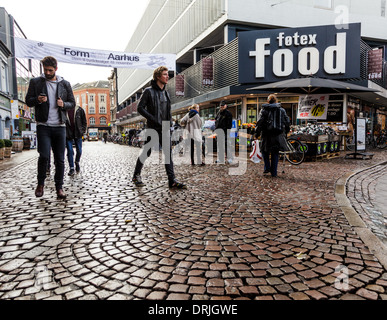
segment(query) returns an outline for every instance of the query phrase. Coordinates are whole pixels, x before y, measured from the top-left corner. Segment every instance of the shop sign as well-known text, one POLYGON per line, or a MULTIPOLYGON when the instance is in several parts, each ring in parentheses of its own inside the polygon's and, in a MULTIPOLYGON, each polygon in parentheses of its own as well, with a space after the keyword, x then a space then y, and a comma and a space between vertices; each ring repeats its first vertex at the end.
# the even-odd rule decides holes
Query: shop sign
POLYGON ((328 122, 342 122, 343 120, 343 107, 344 103, 342 102, 329 102, 328 106, 327 119, 328 122))
POLYGON ((300 96, 299 100, 298 119, 305 120, 327 120, 328 109, 329 103, 329 95, 307 95, 305 96, 300 96))
POLYGON ((298 78, 304 76, 312 76, 336 79, 347 78, 360 78, 360 23, 350 24, 348 29, 337 29, 335 25, 314 27, 279 29, 241 32, 239 36, 239 83, 273 82, 287 79, 298 78))
POLYGON ((382 79, 383 69, 383 60, 384 52, 383 48, 378 48, 380 49, 374 49, 369 51, 368 54, 368 78, 369 80, 382 79))

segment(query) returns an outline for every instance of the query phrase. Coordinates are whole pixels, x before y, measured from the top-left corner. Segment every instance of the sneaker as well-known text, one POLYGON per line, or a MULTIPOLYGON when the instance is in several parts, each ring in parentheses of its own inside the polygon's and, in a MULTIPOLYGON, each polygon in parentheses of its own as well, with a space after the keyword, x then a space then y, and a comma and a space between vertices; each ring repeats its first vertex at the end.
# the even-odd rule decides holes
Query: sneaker
POLYGON ((132 177, 132 182, 134 183, 136 187, 142 187, 146 185, 142 182, 141 176, 138 174, 136 175, 134 175, 133 179, 132 177))
POLYGON ((186 185, 175 180, 169 182, 169 188, 172 189, 187 189, 187 186, 186 185))
POLYGON ((75 163, 76 168, 76 172, 79 173, 80 171, 80 166, 78 162, 75 163))
POLYGON ((73 176, 75 174, 75 170, 72 168, 71 168, 68 174, 68 176, 73 176))

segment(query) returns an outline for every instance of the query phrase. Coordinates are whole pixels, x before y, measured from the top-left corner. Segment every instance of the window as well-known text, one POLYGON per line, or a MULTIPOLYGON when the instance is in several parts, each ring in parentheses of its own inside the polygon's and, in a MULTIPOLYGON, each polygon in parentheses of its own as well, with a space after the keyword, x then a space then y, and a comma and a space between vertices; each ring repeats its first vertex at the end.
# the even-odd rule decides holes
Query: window
POLYGON ((314 0, 314 6, 320 8, 328 9, 332 9, 332 0, 314 0))
POLYGON ((89 112, 87 113, 91 114, 95 114, 96 113, 95 106, 89 106, 89 112))
POLYGON ((106 125, 107 123, 107 118, 105 117, 101 117, 100 120, 100 124, 102 125, 106 125))
POLYGON ((0 59, 0 66, 1 64, 0 73, 0 90, 6 93, 8 93, 8 88, 7 73, 7 69, 6 64, 2 61, 0 59))
POLYGON ((94 95, 90 95, 89 98, 89 102, 94 103, 94 95))
POLYGON ((93 117, 92 116, 89 120, 89 125, 93 126, 94 125, 96 124, 95 118, 93 117))
POLYGON ((100 102, 104 103, 105 101, 105 95, 101 95, 100 98, 100 102))
POLYGON ((106 106, 100 106, 99 110, 100 108, 100 114, 107 114, 107 110, 106 106))

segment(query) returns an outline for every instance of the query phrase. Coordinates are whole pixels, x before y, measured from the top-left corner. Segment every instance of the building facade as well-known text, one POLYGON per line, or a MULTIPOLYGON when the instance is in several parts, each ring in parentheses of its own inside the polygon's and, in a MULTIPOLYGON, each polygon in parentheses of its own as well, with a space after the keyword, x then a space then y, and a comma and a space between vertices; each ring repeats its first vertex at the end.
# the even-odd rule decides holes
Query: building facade
POLYGON ((4 8, 0 8, 0 139, 10 139, 11 131, 12 116, 11 107, 14 98, 12 94, 12 88, 10 85, 10 81, 12 78, 11 50, 9 33, 10 27, 10 17, 4 8))
POLYGON ((12 15, 8 14, 5 8, 0 8, 0 40, 4 46, 10 53, 7 59, 2 55, 1 75, 2 79, 1 91, 3 96, 0 100, 6 103, 10 110, 9 115, 5 117, 5 124, 3 119, 0 128, 0 133, 6 136, 21 135, 25 132, 29 133, 36 130, 34 123, 35 123, 34 109, 31 109, 26 105, 25 100, 30 80, 42 74, 42 69, 39 61, 36 60, 15 58, 13 53, 14 51, 14 37, 27 38, 23 31, 12 15))
POLYGON ((105 132, 110 133, 112 128, 111 125, 111 102, 109 81, 95 81, 95 82, 73 85, 73 91, 77 106, 82 107, 85 111, 87 119, 88 128, 97 128, 99 131, 99 137, 102 137, 105 132))
MULTIPOLYGON (((227 100, 234 117, 241 124, 256 121, 260 107, 266 100, 267 92, 252 91, 246 90, 260 84, 310 75, 355 82, 366 87, 374 87, 380 93, 352 97, 351 102, 359 98, 366 112, 372 113, 372 119, 383 119, 387 103, 386 79, 387 35, 387 19, 385 9, 385 1, 337 0, 291 0, 287 1, 273 0, 256 1, 218 0, 152 0, 127 47, 127 52, 170 53, 177 54, 177 73, 171 73, 171 80, 167 87, 173 102, 172 108, 174 116, 178 118, 186 112, 188 106, 197 102, 201 107, 201 115, 205 120, 215 117, 219 100, 227 100), (346 62, 354 61, 358 73, 340 72, 339 78, 335 73, 339 59, 335 46, 344 46, 346 62), (256 68, 252 63, 256 62, 259 49, 263 55, 265 63, 276 57, 275 70, 260 77, 255 74, 256 68), (382 49, 381 71, 376 78, 369 74, 369 53, 374 49, 382 49), (322 35, 316 39, 313 35, 317 33, 307 28, 329 26, 335 33, 330 43, 321 44, 322 35), (353 24, 359 27, 355 53, 349 51, 351 42, 347 36, 345 45, 341 42, 345 30, 352 29, 353 24), (268 44, 257 49, 255 45, 257 39, 269 39, 270 30, 282 30, 271 41, 271 48, 281 40, 283 46, 270 50, 268 44), (322 74, 315 72, 318 64, 319 69, 323 69, 324 53, 327 49, 335 57, 330 66, 325 66, 332 73, 322 74), (250 48, 246 51, 241 42, 242 37, 257 31, 256 38, 248 39, 250 48), (306 49, 302 52, 306 58, 304 65, 297 64, 298 52, 302 49, 301 42, 306 49), (298 68, 299 73, 289 73, 287 68, 298 68), (295 63, 283 62, 291 54, 295 63), (317 56, 315 50, 322 50, 317 56), (282 39, 281 32, 287 36, 282 39), (312 67, 310 58, 314 58, 312 67), (286 34, 286 29, 293 34, 286 34), (244 76, 250 73, 250 78, 244 76)), ((144 87, 148 86, 152 75, 150 71, 122 69, 118 71, 119 106, 117 116, 117 124, 124 128, 141 124, 143 120, 136 112, 136 103, 144 87)), ((299 101, 299 95, 279 95, 281 101, 294 123, 296 123, 299 101)), ((349 97, 342 97, 341 121, 345 123, 349 97)), ((352 68, 348 65, 346 72, 352 68)))

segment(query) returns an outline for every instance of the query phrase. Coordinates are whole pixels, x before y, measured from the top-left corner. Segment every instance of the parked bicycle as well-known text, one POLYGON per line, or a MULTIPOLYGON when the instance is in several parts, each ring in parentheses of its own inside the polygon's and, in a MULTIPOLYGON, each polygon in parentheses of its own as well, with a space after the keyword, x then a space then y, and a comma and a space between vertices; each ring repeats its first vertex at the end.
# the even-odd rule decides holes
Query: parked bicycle
POLYGON ((305 155, 306 147, 299 139, 295 138, 287 138, 286 142, 287 142, 288 151, 279 152, 284 156, 284 161, 287 160, 290 164, 295 165, 300 165, 305 159, 305 155))
POLYGON ((380 135, 377 139, 376 144, 377 148, 382 149, 386 148, 387 146, 387 139, 386 130, 382 130, 382 131, 380 135))

